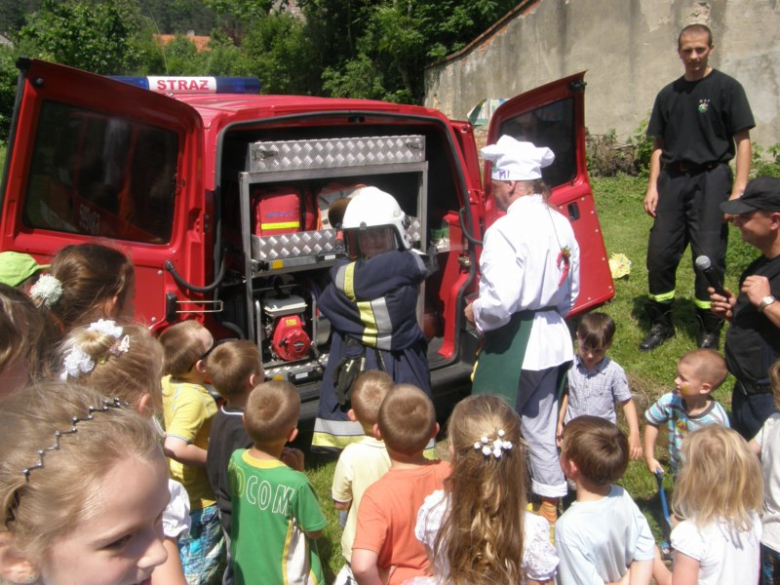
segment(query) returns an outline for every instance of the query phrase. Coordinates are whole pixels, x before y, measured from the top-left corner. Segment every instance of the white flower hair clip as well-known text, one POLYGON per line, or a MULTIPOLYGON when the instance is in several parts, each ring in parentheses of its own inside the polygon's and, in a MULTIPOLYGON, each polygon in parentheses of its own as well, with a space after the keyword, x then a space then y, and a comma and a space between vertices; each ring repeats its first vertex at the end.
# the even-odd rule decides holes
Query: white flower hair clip
POLYGON ((498 438, 491 442, 487 436, 480 437, 480 440, 474 443, 474 449, 481 452, 486 457, 490 457, 491 455, 497 459, 500 459, 504 451, 510 451, 514 445, 511 442, 503 439, 505 435, 505 431, 501 429, 497 432, 498 438))
MULTIPOLYGON (((82 374, 90 373, 94 368, 96 364, 93 358, 84 352, 80 345, 76 344, 66 352, 63 362, 63 371, 60 378, 64 381, 67 381, 68 377, 77 378, 82 374)), ((115 321, 101 319, 88 326, 87 330, 100 333, 109 336, 114 337, 116 341, 108 350, 112 355, 118 356, 129 351, 130 343, 130 339, 129 335, 123 335, 123 328, 117 325, 115 321)))
POLYGON ((62 296, 63 292, 63 288, 62 284, 57 278, 50 274, 45 274, 40 276, 36 283, 31 287, 30 292, 33 299, 41 299, 47 308, 51 308, 62 296))
POLYGON ((98 321, 94 322, 88 326, 87 330, 98 332, 104 335, 109 335, 118 340, 122 336, 123 328, 116 325, 116 322, 112 320, 100 319, 98 321))
POLYGON ((90 373, 95 368, 95 361, 77 345, 68 350, 63 361, 63 371, 60 376, 63 381, 67 381, 68 377, 77 378, 82 374, 90 373))

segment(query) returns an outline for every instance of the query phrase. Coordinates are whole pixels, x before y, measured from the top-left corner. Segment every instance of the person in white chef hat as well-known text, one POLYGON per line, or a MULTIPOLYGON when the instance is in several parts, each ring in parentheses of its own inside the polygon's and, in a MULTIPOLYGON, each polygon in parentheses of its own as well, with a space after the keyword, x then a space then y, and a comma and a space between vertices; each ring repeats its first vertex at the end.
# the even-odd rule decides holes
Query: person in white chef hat
POLYGON ((542 180, 542 169, 552 164, 555 156, 551 150, 504 135, 497 142, 482 149, 482 156, 492 163, 492 189, 497 207, 507 213, 486 230, 480 262, 479 297, 465 308, 464 316, 484 334, 485 340, 474 375, 472 394, 501 394, 514 406, 522 420, 523 434, 529 446, 533 493, 541 500, 540 513, 553 524, 557 517, 557 501, 567 493, 567 485, 558 461, 556 430, 558 407, 558 389, 573 358, 571 337, 564 319, 575 303, 579 289, 579 247, 568 219, 547 204, 549 190, 542 180))

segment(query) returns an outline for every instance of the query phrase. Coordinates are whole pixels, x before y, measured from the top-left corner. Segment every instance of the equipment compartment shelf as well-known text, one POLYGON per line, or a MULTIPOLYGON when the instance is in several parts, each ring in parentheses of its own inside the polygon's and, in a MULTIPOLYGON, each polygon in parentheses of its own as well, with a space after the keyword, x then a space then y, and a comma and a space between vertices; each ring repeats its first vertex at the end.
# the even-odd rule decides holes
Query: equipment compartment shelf
MULTIPOLYGON (((392 143, 398 146, 396 152, 389 153, 380 151, 388 146, 387 136, 372 143, 370 139, 339 139, 331 145, 322 140, 311 148, 300 141, 251 143, 247 157, 247 168, 252 170, 239 173, 241 234, 245 264, 247 312, 260 322, 253 301, 255 286, 262 286, 263 280, 281 274, 326 268, 345 256, 345 249, 336 229, 311 230, 273 235, 259 236, 254 234, 252 225, 251 192, 254 187, 294 186, 313 189, 329 182, 358 182, 369 185, 397 182, 405 187, 398 193, 392 193, 405 202, 402 206, 411 220, 408 232, 413 245, 424 251, 427 245, 426 227, 427 213, 428 163, 425 159, 425 139, 421 136, 393 137, 392 143), (325 152, 336 154, 326 161, 320 155, 325 152), (290 153, 296 155, 288 159, 280 155, 290 153), (380 149, 373 153, 368 146, 380 149), (307 156, 316 152, 318 156, 307 156)), ((256 329, 250 325, 252 337, 256 335, 256 329)))

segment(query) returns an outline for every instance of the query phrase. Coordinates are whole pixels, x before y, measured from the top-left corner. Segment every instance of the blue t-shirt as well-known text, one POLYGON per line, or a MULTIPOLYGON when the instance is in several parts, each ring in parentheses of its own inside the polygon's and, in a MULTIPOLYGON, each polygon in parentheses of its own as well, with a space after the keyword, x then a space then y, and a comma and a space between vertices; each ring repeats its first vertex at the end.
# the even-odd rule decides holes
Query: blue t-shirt
POLYGON ((683 439, 688 433, 708 425, 719 424, 729 428, 730 426, 728 416, 723 407, 713 399, 704 411, 694 416, 689 415, 684 401, 679 395, 672 393, 665 394, 645 412, 645 417, 648 422, 656 426, 667 423, 669 434, 669 442, 668 446, 671 466, 674 474, 677 474, 681 465, 681 447, 683 439))

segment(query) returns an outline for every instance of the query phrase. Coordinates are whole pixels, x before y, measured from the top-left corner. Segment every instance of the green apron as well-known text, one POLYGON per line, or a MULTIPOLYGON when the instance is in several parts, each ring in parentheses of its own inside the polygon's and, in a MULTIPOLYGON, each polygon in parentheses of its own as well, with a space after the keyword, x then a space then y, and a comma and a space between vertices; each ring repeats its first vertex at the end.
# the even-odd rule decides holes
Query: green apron
POLYGON ((487 334, 483 347, 478 357, 478 361, 472 384, 472 395, 488 394, 502 396, 514 408, 516 403, 523 362, 528 344, 536 310, 527 310, 514 313, 507 324, 487 334))

